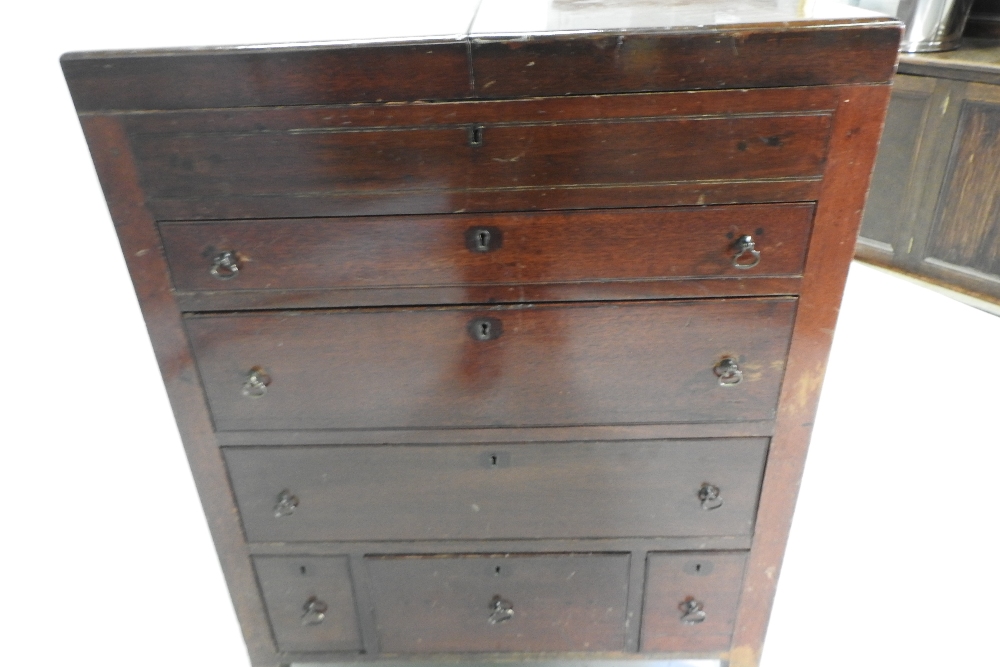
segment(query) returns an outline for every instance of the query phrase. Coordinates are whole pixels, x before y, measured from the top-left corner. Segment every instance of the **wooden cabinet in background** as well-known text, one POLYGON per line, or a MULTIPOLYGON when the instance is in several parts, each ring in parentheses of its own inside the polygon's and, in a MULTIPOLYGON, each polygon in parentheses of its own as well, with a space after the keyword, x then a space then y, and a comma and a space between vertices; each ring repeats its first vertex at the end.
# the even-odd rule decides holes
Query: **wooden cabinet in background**
POLYGON ((903 58, 895 83, 857 250, 857 258, 901 270, 1000 305, 1000 44, 967 40, 963 51, 903 58))

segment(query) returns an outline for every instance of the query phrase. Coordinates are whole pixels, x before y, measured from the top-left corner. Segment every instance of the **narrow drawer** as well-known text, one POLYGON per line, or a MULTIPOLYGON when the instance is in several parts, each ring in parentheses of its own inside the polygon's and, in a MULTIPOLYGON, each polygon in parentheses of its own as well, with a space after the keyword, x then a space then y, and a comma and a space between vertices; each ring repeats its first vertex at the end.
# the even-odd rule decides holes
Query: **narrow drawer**
POLYGON ((768 440, 746 439, 606 443, 591 442, 502 445, 226 448, 225 456, 249 540, 262 542, 295 541, 626 537, 728 536, 751 535, 768 440), (706 494, 718 497, 711 501, 702 500, 706 494))
POLYGON ((381 650, 387 653, 397 653, 597 651, 624 651, 625 616, 628 588, 629 556, 625 554, 577 554, 521 555, 369 556, 366 562, 371 579, 381 650))
MULTIPOLYGON (((257 111, 242 124, 243 113, 193 112, 181 116, 153 114, 129 122, 131 145, 149 207, 158 220, 399 214, 627 206, 674 205, 682 184, 701 184, 691 203, 725 203, 747 199, 727 199, 716 186, 722 183, 767 185, 787 180, 818 181, 824 170, 831 125, 829 110, 764 111, 774 104, 766 99, 749 113, 735 113, 710 93, 687 93, 695 99, 680 102, 679 106, 693 108, 701 98, 705 104, 695 113, 678 113, 676 96, 649 96, 635 103, 630 99, 598 104, 588 99, 565 98, 533 101, 530 114, 520 102, 441 103, 424 107, 361 109, 352 114, 340 108, 257 111)), ((803 100, 784 100, 783 106, 809 105, 803 100)))
POLYGON ((359 290, 486 285, 531 285, 556 283, 659 280, 713 277, 799 276, 802 272, 814 208, 808 204, 790 204, 598 211, 571 211, 493 215, 457 215, 190 223, 161 223, 160 228, 175 287, 181 291, 297 290, 308 289, 359 290), (740 245, 747 235, 755 246, 740 245))
POLYGON ((186 317, 186 325, 217 430, 243 430, 456 428, 770 420, 774 415, 796 306, 793 298, 753 299, 476 308, 404 309, 360 311, 284 311, 256 314, 199 315, 186 317))
POLYGON ((360 652, 362 648, 347 557, 271 556, 255 556, 253 561, 279 651, 290 652, 360 652))
POLYGON ((641 650, 647 652, 721 652, 729 649, 734 628, 746 561, 746 552, 690 552, 686 553, 649 553, 648 558, 641 635, 641 650))

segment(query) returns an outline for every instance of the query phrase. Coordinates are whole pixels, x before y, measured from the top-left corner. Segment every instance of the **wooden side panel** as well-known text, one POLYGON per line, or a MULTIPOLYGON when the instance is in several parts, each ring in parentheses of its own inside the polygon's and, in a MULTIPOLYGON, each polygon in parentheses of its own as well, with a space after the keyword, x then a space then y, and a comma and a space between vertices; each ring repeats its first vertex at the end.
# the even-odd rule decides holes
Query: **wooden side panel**
POLYGON ((753 27, 727 34, 714 31, 693 31, 662 35, 649 34, 574 36, 570 39, 553 36, 501 40, 473 34, 472 59, 478 97, 499 97, 607 93, 614 92, 836 84, 891 81, 900 32, 897 24, 887 24, 858 31, 843 27, 786 27, 781 29, 753 27))
POLYGON ((463 40, 448 42, 283 49, 220 49, 213 52, 183 51, 159 54, 66 54, 61 63, 78 112, 183 109, 285 105, 305 105, 431 99, 461 99, 471 95, 467 43, 463 40))
POLYGON ((289 447, 227 449, 226 458, 249 540, 259 542, 367 540, 588 538, 747 535, 751 533, 768 440, 756 439, 568 443, 305 448, 289 447), (721 506, 706 510, 698 495, 707 482, 719 489, 721 506), (294 495, 298 502, 290 513, 274 511, 282 491, 294 495))
POLYGON ((256 315, 212 315, 188 317, 187 325, 217 430, 388 429, 551 426, 685 422, 718 422, 773 418, 796 302, 792 298, 622 303, 588 306, 547 306, 271 313, 256 315), (743 381, 723 387, 713 368, 729 354, 743 366, 743 381), (253 367, 263 368, 269 378, 265 396, 254 398, 241 393, 253 367), (487 340, 477 340, 483 320, 489 323, 487 340))
POLYGON ((362 648, 347 556, 319 557, 298 556, 280 557, 256 556, 253 560, 279 650, 285 652, 322 652, 329 651, 360 652, 362 648))
POLYGON ((771 445, 758 512, 757 527, 748 566, 730 656, 731 667, 754 667, 758 665, 806 456, 812 426, 848 270, 861 217, 890 91, 888 86, 844 87, 840 107, 835 117, 829 162, 816 216, 785 378, 782 387, 776 430, 771 445))
POLYGON ((685 553, 652 553, 648 554, 641 636, 641 651, 646 652, 722 652, 728 649, 732 636, 747 556, 746 552, 689 552, 685 553), (684 606, 687 601, 697 602, 704 617, 695 610, 684 606))
POLYGON ((251 658, 255 665, 277 664, 275 648, 225 468, 202 392, 198 390, 199 379, 169 282, 169 274, 153 219, 144 205, 144 198, 123 128, 118 118, 101 116, 82 118, 82 124, 138 298, 195 481, 251 658))
POLYGON ((622 651, 624 647, 625 613, 628 590, 629 556, 625 554, 571 554, 545 555, 499 554, 460 556, 369 557, 365 560, 371 577, 381 648, 384 653, 512 652, 527 653, 558 651, 622 651), (489 622, 497 601, 512 610, 509 619, 489 622))
POLYGON ((941 200, 937 220, 929 239, 927 256, 955 265, 995 276, 1000 280, 1000 197, 997 192, 1000 185, 1000 92, 996 104, 967 101, 963 109, 941 200))

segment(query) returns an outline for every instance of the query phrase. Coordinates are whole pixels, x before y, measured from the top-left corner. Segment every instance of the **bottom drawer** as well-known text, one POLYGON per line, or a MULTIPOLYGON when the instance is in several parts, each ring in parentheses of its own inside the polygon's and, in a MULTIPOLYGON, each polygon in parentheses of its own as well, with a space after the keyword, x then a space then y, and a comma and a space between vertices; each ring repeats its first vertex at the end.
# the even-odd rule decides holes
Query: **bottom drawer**
POLYGON ((381 650, 390 653, 601 651, 623 651, 629 567, 629 554, 556 554, 534 555, 500 554, 490 555, 408 556, 373 556, 365 558, 372 583, 381 650))
POLYGON ((645 599, 641 632, 641 650, 648 652, 713 652, 729 650, 731 642, 746 560, 746 552, 690 552, 686 553, 649 553, 647 560, 645 599))
POLYGON ((347 557, 306 557, 288 556, 274 557, 254 556, 254 564, 279 652, 360 652, 362 648, 347 557))

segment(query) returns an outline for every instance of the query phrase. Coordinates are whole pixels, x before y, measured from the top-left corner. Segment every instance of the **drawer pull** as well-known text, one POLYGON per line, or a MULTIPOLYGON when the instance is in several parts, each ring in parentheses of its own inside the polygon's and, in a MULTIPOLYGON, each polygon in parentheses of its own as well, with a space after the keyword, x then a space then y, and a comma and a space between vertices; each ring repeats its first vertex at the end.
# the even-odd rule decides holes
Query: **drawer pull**
POLYGON ((708 483, 704 483, 698 492, 698 497, 701 501, 701 506, 703 510, 709 511, 717 509, 723 505, 723 501, 721 498, 721 491, 718 487, 708 483))
POLYGON ((302 625, 306 626, 317 625, 321 623, 325 620, 328 605, 323 601, 314 596, 308 599, 303 607, 304 613, 301 619, 302 625))
POLYGON ((256 398, 263 397, 267 392, 267 388, 271 381, 270 377, 262 368, 256 367, 250 370, 242 387, 242 394, 247 397, 256 398))
POLYGON ((212 266, 210 270, 211 275, 222 280, 228 280, 236 277, 241 268, 235 251, 224 251, 214 255, 212 266))
POLYGON ((678 606, 682 613, 680 621, 686 625, 695 625, 703 622, 706 618, 706 613, 703 608, 703 603, 693 598, 688 598, 678 606))
POLYGON ((474 124, 468 128, 468 144, 472 147, 481 147, 483 144, 483 138, 484 126, 479 124, 474 124))
POLYGON ((274 508, 274 517, 279 518, 292 515, 299 504, 299 498, 286 489, 279 494, 274 508))
POLYGON ((490 607, 491 612, 488 620, 491 625, 495 625, 510 620, 514 614, 513 604, 499 595, 495 595, 490 602, 490 607))
POLYGON ((469 323, 468 327, 468 331, 470 335, 474 340, 481 341, 493 340, 499 338, 502 333, 502 325, 500 320, 495 318, 476 318, 469 323))
POLYGON ((502 241, 502 234, 500 229, 493 227, 474 227, 467 230, 465 234, 466 246, 471 252, 484 253, 490 252, 500 248, 502 241))
POLYGON ((718 379, 719 384, 723 386, 731 386, 740 383, 743 378, 743 372, 739 367, 736 358, 726 356, 714 366, 714 371, 718 379))
POLYGON ((745 270, 753 268, 759 264, 761 255, 760 251, 756 250, 754 241, 750 235, 743 235, 738 238, 732 247, 735 253, 732 259, 732 264, 735 268, 745 270))

